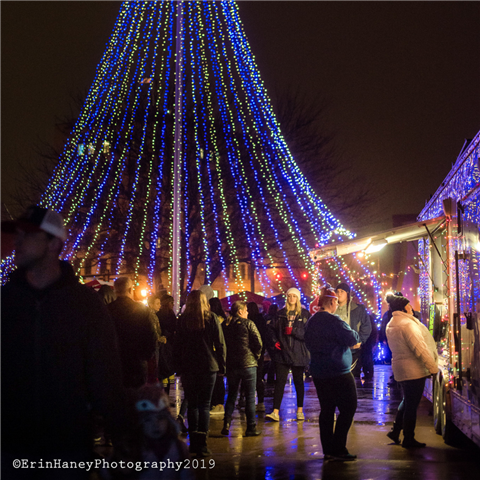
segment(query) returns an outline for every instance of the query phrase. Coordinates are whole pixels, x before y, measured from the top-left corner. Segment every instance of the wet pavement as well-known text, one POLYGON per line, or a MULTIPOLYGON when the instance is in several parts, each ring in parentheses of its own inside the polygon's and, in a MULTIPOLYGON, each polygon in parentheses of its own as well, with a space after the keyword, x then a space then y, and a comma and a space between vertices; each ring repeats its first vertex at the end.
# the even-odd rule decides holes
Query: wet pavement
MULTIPOLYGON (((391 428, 400 399, 400 388, 387 386, 391 372, 390 366, 377 364, 373 381, 366 382, 357 380, 358 406, 353 425, 350 431, 347 446, 350 452, 358 455, 358 461, 345 463, 323 460, 323 453, 319 438, 318 414, 319 404, 313 382, 305 381, 305 422, 296 422, 296 409, 295 390, 290 376, 285 392, 280 413, 280 423, 265 420, 265 413, 257 413, 257 426, 263 433, 258 437, 243 437, 246 426, 244 411, 236 408, 229 437, 224 437, 220 434, 223 424, 223 416, 212 416, 208 444, 213 453, 212 457, 199 461, 196 470, 197 479, 300 479, 398 480, 411 479, 434 480, 480 479, 480 449, 467 443, 460 448, 449 447, 434 430, 430 402, 423 398, 418 413, 416 436, 417 440, 428 443, 425 449, 407 450, 392 443, 385 435, 391 428)), ((178 382, 171 390, 170 395, 178 411, 183 393, 178 382)), ((273 386, 267 386, 265 402, 267 413, 272 410, 273 396, 273 386)))

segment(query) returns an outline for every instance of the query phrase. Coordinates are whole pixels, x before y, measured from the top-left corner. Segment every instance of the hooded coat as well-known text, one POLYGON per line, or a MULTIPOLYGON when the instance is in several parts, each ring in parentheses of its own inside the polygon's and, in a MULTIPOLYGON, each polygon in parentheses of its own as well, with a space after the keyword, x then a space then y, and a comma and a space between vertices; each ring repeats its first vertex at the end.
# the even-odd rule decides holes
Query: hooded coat
POLYGON ((287 315, 287 308, 283 308, 277 312, 275 319, 267 326, 267 333, 270 345, 269 349, 275 362, 282 364, 305 367, 309 364, 310 356, 307 348, 305 344, 305 326, 311 314, 306 310, 302 308, 300 314, 297 315, 294 322, 291 335, 285 335, 285 328, 288 324, 287 315), (281 351, 274 347, 277 342, 280 343, 281 351))
POLYGON ((386 329, 386 333, 389 346, 392 352, 392 368, 395 378, 398 382, 423 378, 437 373, 438 369, 436 361, 434 357, 434 342, 430 342, 428 347, 425 338, 425 331, 418 325, 419 321, 413 316, 401 311, 395 311, 386 329))
POLYGON ((358 333, 362 344, 366 343, 372 331, 372 327, 369 316, 364 305, 348 300, 346 307, 346 310, 343 314, 340 306, 337 311, 337 315, 349 324, 352 329, 358 333))

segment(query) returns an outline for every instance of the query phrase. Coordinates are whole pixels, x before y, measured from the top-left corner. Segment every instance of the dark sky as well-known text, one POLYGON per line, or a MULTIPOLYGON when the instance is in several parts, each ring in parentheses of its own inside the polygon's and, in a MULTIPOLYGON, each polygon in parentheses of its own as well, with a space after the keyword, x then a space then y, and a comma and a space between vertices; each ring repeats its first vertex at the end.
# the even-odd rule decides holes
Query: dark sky
MULTIPOLYGON (((351 175, 371 179, 381 188, 388 187, 388 192, 377 211, 378 222, 370 228, 385 227, 392 214, 418 214, 429 196, 434 192, 448 173, 466 138, 472 138, 480 128, 480 2, 242 2, 240 6, 240 14, 262 77, 269 92, 294 84, 314 98, 320 95, 330 103, 326 115, 328 128, 336 132, 336 141, 343 153, 342 161, 351 166, 351 175)), ((2 77, 2 201, 7 203, 18 174, 15 166, 19 160, 30 161, 35 143, 53 141, 55 120, 70 115, 72 107, 71 96, 88 89, 114 24, 120 6, 119 2, 9 2, 1 1, 2 77)))

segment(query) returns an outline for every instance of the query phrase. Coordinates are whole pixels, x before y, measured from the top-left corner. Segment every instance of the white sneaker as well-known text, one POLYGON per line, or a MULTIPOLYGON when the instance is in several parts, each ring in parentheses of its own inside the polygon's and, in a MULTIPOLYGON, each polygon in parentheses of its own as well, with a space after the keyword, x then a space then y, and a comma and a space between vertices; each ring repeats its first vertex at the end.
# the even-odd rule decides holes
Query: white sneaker
POLYGON ((278 414, 274 412, 271 413, 266 415, 265 417, 270 419, 276 422, 279 422, 280 419, 278 414))
POLYGON ((224 406, 221 404, 214 406, 210 411, 210 415, 224 415, 224 406))
POLYGON ((296 418, 297 416, 297 421, 301 421, 305 420, 305 417, 303 412, 297 412, 296 418))

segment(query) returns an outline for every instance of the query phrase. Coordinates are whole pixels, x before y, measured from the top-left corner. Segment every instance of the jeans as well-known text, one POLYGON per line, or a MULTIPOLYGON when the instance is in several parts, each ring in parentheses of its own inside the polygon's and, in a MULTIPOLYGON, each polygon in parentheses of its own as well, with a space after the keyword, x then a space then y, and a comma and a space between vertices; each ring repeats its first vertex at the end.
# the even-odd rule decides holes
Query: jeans
POLYGON ((257 373, 256 388, 258 397, 258 403, 264 403, 265 392, 264 375, 264 356, 262 355, 259 360, 258 362, 257 373))
POLYGON ((303 408, 304 396, 304 384, 303 377, 304 367, 300 366, 294 366, 276 363, 276 379, 275 384, 273 408, 279 410, 280 408, 289 371, 291 369, 296 392, 297 408, 303 408))
POLYGON ((247 422, 247 426, 255 426, 255 391, 256 385, 257 367, 248 367, 250 368, 234 369, 227 372, 228 394, 225 409, 225 422, 231 422, 240 383, 241 381, 245 391, 245 411, 247 422))
POLYGON ((211 399, 216 377, 216 372, 209 372, 204 374, 182 374, 182 383, 185 393, 185 397, 188 402, 188 408, 187 415, 189 432, 208 432, 210 419, 210 409, 211 399))
POLYGON ((313 378, 320 404, 321 410, 319 417, 320 437, 324 454, 327 455, 343 455, 349 452, 346 447, 347 435, 353 420, 357 405, 357 394, 355 382, 352 372, 335 377, 325 379, 313 378), (338 406, 339 414, 335 424, 335 410, 338 406))
POLYGON ((403 394, 403 398, 398 408, 395 422, 398 425, 399 429, 403 429, 404 439, 410 441, 414 439, 414 434, 416 423, 417 410, 423 394, 426 377, 418 379, 410 380, 399 382, 401 386, 403 394))

